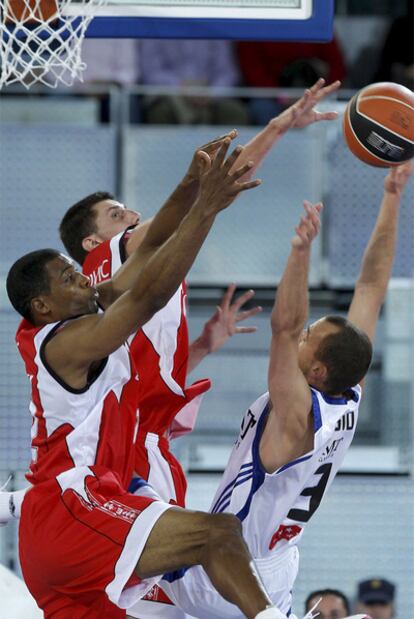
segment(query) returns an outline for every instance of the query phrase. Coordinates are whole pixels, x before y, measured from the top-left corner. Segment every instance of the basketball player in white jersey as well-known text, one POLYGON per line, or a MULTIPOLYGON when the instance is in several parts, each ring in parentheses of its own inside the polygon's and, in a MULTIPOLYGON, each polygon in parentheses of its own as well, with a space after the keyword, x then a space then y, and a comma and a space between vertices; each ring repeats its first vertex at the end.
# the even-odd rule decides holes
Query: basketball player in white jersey
MULTIPOLYGON (((241 520, 244 534, 261 576, 275 605, 284 613, 290 613, 293 586, 298 570, 298 545, 306 525, 315 512, 341 464, 355 432, 364 377, 370 364, 372 347, 378 315, 386 293, 394 259, 401 194, 414 168, 411 162, 390 170, 384 182, 384 196, 375 226, 365 252, 347 319, 340 316, 327 316, 304 329, 308 314, 308 274, 311 244, 319 230, 319 214, 321 206, 305 203, 306 214, 297 227, 287 265, 278 290, 271 318, 272 333, 268 379, 269 391, 255 401, 244 416, 239 434, 211 508, 212 513, 233 513, 241 520)), ((161 582, 161 587, 173 601, 191 615, 200 619, 241 618, 237 609, 220 598, 212 589, 203 571, 196 567, 167 575, 161 582)), ((130 609, 129 616, 142 618, 141 614, 130 609)), ((162 608, 158 615, 149 615, 163 617, 162 608)))
POLYGON ((229 206, 240 192, 257 186, 259 181, 239 182, 251 165, 247 164, 231 174, 241 148, 225 159, 230 140, 226 138, 209 170, 202 175, 199 198, 174 234, 161 247, 157 247, 157 217, 153 222, 144 243, 112 283, 98 287, 100 300, 107 309, 97 314, 97 292, 66 257, 51 249, 33 252, 19 259, 10 270, 7 280, 7 291, 12 304, 24 318, 18 330, 17 340, 31 380, 33 425, 32 437, 33 455, 29 477, 33 484, 24 500, 19 532, 20 559, 25 580, 47 619, 112 619, 122 617, 123 611, 115 612, 115 605, 122 609, 149 589, 154 578, 169 569, 201 563, 224 597, 234 602, 249 619, 280 619, 280 612, 272 604, 260 581, 241 534, 241 528, 235 517, 190 512, 159 501, 125 493, 124 485, 131 475, 130 465, 137 408, 136 378, 126 342, 128 335, 146 321, 172 294, 188 270, 219 212, 229 206), (128 283, 124 292, 123 276, 128 283))

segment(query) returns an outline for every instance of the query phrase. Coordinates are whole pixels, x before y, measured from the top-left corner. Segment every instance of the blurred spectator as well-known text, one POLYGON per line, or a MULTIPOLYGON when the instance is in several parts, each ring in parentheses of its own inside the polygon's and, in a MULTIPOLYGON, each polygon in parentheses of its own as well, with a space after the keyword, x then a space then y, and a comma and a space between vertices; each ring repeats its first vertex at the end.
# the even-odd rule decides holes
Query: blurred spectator
MULTIPOLYGON (((140 47, 142 74, 142 83, 146 85, 167 86, 191 86, 230 87, 238 84, 239 76, 234 60, 232 47, 230 41, 206 40, 141 40, 140 47)), ((228 98, 204 97, 186 97, 178 96, 159 96, 148 98, 146 108, 146 120, 151 123, 166 124, 184 123, 189 124, 222 124, 234 126, 248 124, 248 113, 245 105, 240 101, 228 98)))
POLYGON ((311 592, 308 596, 305 603, 305 613, 307 613, 313 608, 320 598, 322 598, 314 612, 319 612, 318 619, 344 619, 350 615, 350 605, 348 599, 341 591, 333 589, 323 589, 311 592))
MULTIPOLYGON (((82 44, 82 59, 86 64, 86 68, 83 74, 83 79, 86 91, 89 84, 102 85, 108 87, 113 86, 128 87, 137 84, 140 78, 139 43, 136 39, 103 39, 85 38, 82 44)), ((108 122, 110 115, 108 96, 103 93, 95 95, 100 99, 101 109, 101 118, 102 122, 108 122)), ((140 122, 141 115, 138 98, 134 97, 131 101, 131 110, 130 119, 134 122, 140 122)), ((84 90, 78 84, 76 90, 84 90)))
POLYGON ((139 81, 140 75, 140 65, 138 55, 138 42, 134 39, 101 39, 85 38, 82 44, 82 58, 87 66, 83 75, 85 83, 116 84, 122 86, 130 86, 135 84, 139 81))
MULTIPOLYGON (((260 88, 293 87, 303 88, 311 86, 319 77, 323 77, 329 82, 337 80, 343 80, 346 74, 345 62, 337 40, 335 38, 329 43, 281 42, 239 42, 237 47, 241 72, 247 86, 260 88)), ((256 124, 265 125, 289 103, 274 99, 253 99, 250 107, 252 120, 256 124)))
POLYGON ((392 81, 404 85, 413 90, 414 86, 414 9, 413 0, 409 0, 406 14, 396 19, 392 24, 385 40, 381 54, 377 71, 374 77, 374 81, 392 81))
POLYGON ((356 612, 363 613, 368 613, 372 619, 393 619, 395 612, 394 602, 395 594, 395 585, 384 579, 372 579, 364 581, 358 583, 358 594, 356 612))

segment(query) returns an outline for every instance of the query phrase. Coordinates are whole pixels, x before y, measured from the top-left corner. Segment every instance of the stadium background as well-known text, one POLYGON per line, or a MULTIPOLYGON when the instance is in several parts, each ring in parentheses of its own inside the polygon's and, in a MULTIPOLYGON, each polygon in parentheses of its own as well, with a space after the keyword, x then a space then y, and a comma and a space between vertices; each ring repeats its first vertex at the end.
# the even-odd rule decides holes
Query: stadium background
MULTIPOLYGON (((177 453, 189 470, 189 506, 207 509, 245 409, 266 387, 269 312, 303 198, 325 201, 323 231, 314 248, 311 276, 311 319, 331 311, 346 312, 362 252, 373 225, 382 194, 382 182, 386 172, 363 165, 348 152, 342 139, 340 122, 290 132, 268 157, 259 173, 264 185, 253 195, 244 195, 218 220, 189 277, 189 320, 191 336, 196 337, 230 281, 256 290, 256 300, 265 310, 254 322, 259 328, 257 334, 234 337, 222 350, 204 361, 191 377, 210 376, 214 387, 205 399, 195 433, 174 445, 177 453)), ((85 195, 101 188, 116 193, 127 205, 149 216, 156 211, 182 176, 195 148, 223 130, 216 127, 154 126, 130 123, 129 112, 134 98, 142 93, 139 86, 129 88, 89 85, 53 93, 35 89, 30 95, 17 88, 5 90, 0 97, 0 408, 0 483, 12 474, 14 487, 21 487, 30 455, 29 442, 28 383, 12 340, 18 320, 7 304, 3 280, 12 261, 29 250, 46 246, 60 247, 56 229, 66 207, 85 195), (101 100, 109 102, 110 122, 100 122, 101 100)), ((320 587, 338 587, 352 598, 357 580, 379 575, 397 583, 397 618, 412 618, 414 603, 414 493, 413 477, 414 399, 414 185, 412 178, 403 201, 398 249, 391 288, 379 326, 374 363, 367 382, 367 392, 355 441, 343 470, 309 526, 302 545, 300 573, 295 590, 295 611, 300 615, 307 592, 320 587)), ((391 20, 405 11, 406 2, 337 0, 335 29, 350 72, 358 70, 359 87, 369 78, 391 20)), ((0 529, 0 562, 20 573, 16 552, 16 526, 0 529)), ((346 88, 326 107, 342 110, 354 90, 346 88)), ((242 127, 238 142, 245 143, 259 128, 242 127)), ((246 90, 231 93, 246 96, 246 90)))

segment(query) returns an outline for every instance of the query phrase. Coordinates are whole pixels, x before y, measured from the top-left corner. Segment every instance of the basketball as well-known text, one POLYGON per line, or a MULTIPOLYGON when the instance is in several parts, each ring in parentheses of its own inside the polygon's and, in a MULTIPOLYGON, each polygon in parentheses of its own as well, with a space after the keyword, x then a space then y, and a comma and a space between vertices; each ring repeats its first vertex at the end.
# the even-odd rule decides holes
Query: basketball
POLYGON ((414 93, 404 86, 390 82, 371 84, 358 92, 349 102, 344 113, 343 124, 343 130, 346 142, 352 153, 362 161, 370 165, 380 167, 388 167, 398 165, 408 160, 414 156, 414 93))

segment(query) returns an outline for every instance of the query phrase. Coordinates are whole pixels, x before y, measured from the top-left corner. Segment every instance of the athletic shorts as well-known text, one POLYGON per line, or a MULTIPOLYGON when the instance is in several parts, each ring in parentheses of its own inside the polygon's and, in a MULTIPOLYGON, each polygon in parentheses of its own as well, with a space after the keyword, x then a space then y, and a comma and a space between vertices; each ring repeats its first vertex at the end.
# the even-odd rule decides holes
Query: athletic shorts
POLYGON ((169 442, 166 438, 150 432, 138 432, 135 444, 135 471, 137 475, 145 480, 151 485, 161 498, 165 502, 184 507, 187 484, 184 472, 180 464, 173 454, 169 451, 169 442))
POLYGON ((170 505, 147 497, 133 496, 124 490, 118 476, 103 467, 75 467, 29 490, 23 502, 19 533, 19 551, 22 570, 26 584, 46 618, 61 619, 117 619, 125 616, 125 609, 132 605, 149 591, 155 583, 159 581, 159 577, 142 580, 135 576, 134 571, 153 526, 170 505))

